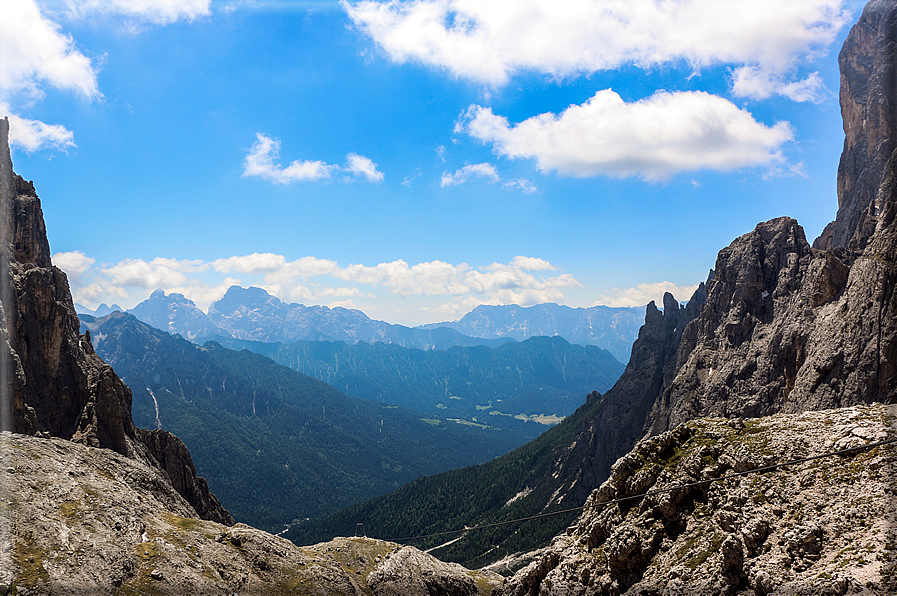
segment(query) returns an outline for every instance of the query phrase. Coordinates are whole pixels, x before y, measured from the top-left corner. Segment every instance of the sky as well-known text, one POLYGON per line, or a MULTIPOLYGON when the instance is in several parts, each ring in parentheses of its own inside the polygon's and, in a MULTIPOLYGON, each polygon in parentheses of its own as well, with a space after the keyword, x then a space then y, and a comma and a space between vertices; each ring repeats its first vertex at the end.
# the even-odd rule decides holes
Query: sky
POLYGON ((0 0, 0 116, 10 116, 14 170, 35 185, 42 202, 54 263, 66 271, 75 301, 91 309, 102 303, 133 307, 156 289, 184 294, 204 310, 232 285, 262 287, 285 302, 358 308, 374 319, 409 325, 458 319, 480 304, 641 306, 669 291, 684 301, 714 266, 717 252, 762 221, 785 215, 798 219, 811 242, 837 213, 836 172, 844 137, 839 109, 837 53, 864 3, 833 0, 496 0, 333 1, 327 0, 0 0))

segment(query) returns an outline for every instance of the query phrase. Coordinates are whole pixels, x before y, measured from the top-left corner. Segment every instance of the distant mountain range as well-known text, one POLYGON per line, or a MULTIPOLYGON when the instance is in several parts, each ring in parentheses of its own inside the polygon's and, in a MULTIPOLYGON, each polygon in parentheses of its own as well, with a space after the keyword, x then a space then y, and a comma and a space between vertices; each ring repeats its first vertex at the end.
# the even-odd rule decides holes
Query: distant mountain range
POLYGON ((638 330, 644 322, 645 307, 620 307, 596 306, 589 308, 576 308, 550 303, 526 307, 511 305, 498 306, 481 305, 457 321, 427 324, 417 327, 421 329, 450 328, 469 336, 484 338, 512 338, 519 341, 536 336, 560 336, 574 344, 599 346, 611 352, 617 360, 625 364, 629 359, 632 344, 638 335, 638 330))
POLYGON ((77 314, 84 314, 97 317, 101 317, 117 311, 125 311, 122 307, 116 304, 110 306, 105 303, 101 303, 96 309, 90 309, 78 303, 74 303, 77 314))
MULTIPOLYGON (((644 307, 614 308, 603 306, 587 308, 572 308, 555 304, 543 304, 525 308, 515 305, 478 307, 458 321, 430 324, 412 328, 371 319, 359 310, 284 303, 261 288, 232 286, 220 300, 212 304, 207 314, 181 294, 157 290, 147 299, 128 311, 140 320, 157 328, 199 343, 207 339, 226 338, 271 343, 292 343, 298 341, 341 341, 349 344, 378 342, 419 349, 445 349, 455 346, 497 346, 510 341, 520 341, 537 336, 560 336, 572 344, 593 345, 607 350, 624 365, 628 361, 631 346, 644 319, 644 307)), ((102 304, 95 311, 76 304, 78 313, 100 317, 122 308, 102 304)))
POLYGON ((380 404, 347 396, 328 385, 248 351, 231 351, 211 341, 204 348, 156 329, 125 313, 117 312, 99 319, 82 314, 82 331, 90 330, 96 353, 115 368, 133 392, 132 415, 137 427, 165 429, 178 434, 189 449, 198 470, 237 520, 274 531, 294 519, 319 518, 351 504, 387 492, 419 476, 484 461, 508 451, 529 439, 519 432, 459 424, 392 405, 380 404))

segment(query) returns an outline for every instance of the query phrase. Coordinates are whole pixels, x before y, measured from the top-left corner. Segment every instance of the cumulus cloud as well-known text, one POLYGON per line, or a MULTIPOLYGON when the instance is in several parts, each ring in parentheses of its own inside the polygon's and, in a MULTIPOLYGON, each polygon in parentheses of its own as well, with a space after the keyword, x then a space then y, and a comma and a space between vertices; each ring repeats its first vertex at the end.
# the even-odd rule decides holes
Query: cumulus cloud
POLYGON ((43 13, 36 0, 16 0, 3 3, 3 17, 0 22, 0 116, 10 116, 10 144, 29 152, 47 148, 62 150, 75 146, 73 133, 63 125, 46 123, 22 116, 22 108, 44 97, 46 87, 73 92, 89 100, 102 99, 95 66, 77 47, 73 38, 63 33, 56 19, 63 15, 73 19, 97 13, 125 16, 130 19, 164 25, 181 19, 191 20, 209 13, 209 0, 49 0, 42 5, 49 10, 43 13))
POLYGON ((95 260, 81 251, 72 251, 70 252, 60 252, 52 255, 51 259, 55 265, 66 272, 70 286, 75 287, 85 286, 84 277, 94 264, 95 260))
POLYGON ((173 286, 183 286, 188 284, 188 273, 194 273, 206 270, 208 266, 201 261, 180 260, 158 257, 148 262, 141 259, 126 259, 114 265, 102 269, 102 273, 107 276, 113 285, 138 287, 148 289, 169 288, 173 286))
POLYGON ((62 150, 75 146, 73 132, 60 125, 51 125, 35 120, 20 117, 12 113, 10 109, 0 103, 0 111, 8 115, 10 124, 9 142, 12 147, 18 147, 29 153, 46 148, 62 150))
POLYGON ((511 261, 510 266, 525 271, 552 271, 556 269, 546 260, 539 258, 521 256, 517 256, 511 261))
POLYGON ((235 256, 223 259, 218 259, 211 262, 211 267, 216 271, 226 273, 235 271, 245 273, 272 272, 283 268, 286 264, 286 260, 284 256, 271 253, 252 253, 254 254, 243 256, 235 256))
POLYGON ((251 147, 244 161, 244 168, 243 177, 260 177, 275 183, 284 184, 299 181, 319 181, 330 178, 333 172, 339 169, 339 166, 329 165, 322 161, 293 161, 286 167, 275 164, 275 160, 279 157, 280 141, 257 132, 257 140, 251 147))
POLYGON ((689 300, 698 286, 697 284, 682 286, 668 281, 653 283, 644 283, 632 288, 620 289, 616 288, 601 296, 595 305, 604 305, 614 307, 634 307, 646 305, 653 300, 658 307, 662 308, 664 293, 669 292, 680 302, 689 300))
POLYGON ((485 295, 501 304, 517 303, 526 305, 541 302, 562 300, 564 288, 582 287, 569 273, 545 277, 536 277, 529 271, 554 271, 554 266, 542 259, 518 256, 509 264, 495 263, 478 271, 465 263, 456 265, 437 260, 410 266, 404 259, 372 266, 353 264, 333 274, 336 278, 368 285, 382 285, 392 293, 402 296, 433 296, 442 295, 459 296, 472 293, 485 295))
POLYGON ((0 63, 0 90, 6 98, 14 94, 23 93, 31 97, 41 97, 40 86, 44 83, 56 88, 73 91, 89 99, 100 97, 95 70, 90 60, 75 47, 74 39, 60 31, 60 26, 45 17, 34 0, 18 0, 4 3, 3 17, 0 21, 0 56, 4 57, 0 63))
POLYGON ((447 71, 453 75, 492 85, 504 85, 514 73, 528 71, 544 73, 559 78, 576 76, 633 64, 645 68, 685 61, 694 69, 723 64, 754 65, 762 71, 782 75, 792 72, 797 64, 826 50, 850 17, 841 0, 751 0, 680 0, 672 3, 653 0, 570 0, 560 3, 549 0, 423 0, 382 2, 373 0, 341 2, 354 24, 377 44, 391 60, 400 63, 412 61, 447 71))
POLYGON ((358 177, 362 177, 371 182, 378 182, 384 180, 384 174, 377 170, 377 164, 368 158, 354 153, 347 154, 347 165, 345 170, 354 176, 358 177))
POLYGON ((441 179, 441 187, 451 186, 465 183, 474 178, 482 178, 491 183, 498 182, 500 178, 495 167, 491 164, 487 163, 481 163, 479 164, 467 165, 453 173, 443 172, 441 179))
POLYGON ((544 113, 512 126, 505 117, 495 115, 490 108, 472 105, 456 127, 456 132, 464 132, 485 143, 491 143, 497 154, 513 158, 533 158, 542 171, 555 171, 563 175, 581 177, 603 175, 616 177, 639 176, 649 179, 664 179, 678 172, 709 169, 726 171, 749 166, 770 165, 784 161, 779 148, 794 137, 789 123, 779 122, 770 127, 756 121, 749 113, 723 98, 702 92, 658 92, 646 99, 631 103, 625 103, 618 94, 609 89, 598 92, 584 104, 570 106, 560 114, 544 113))
POLYGON ((62 33, 58 24, 45 17, 34 0, 18 0, 3 4, 3 17, 0 21, 0 112, 0 117, 10 116, 10 145, 31 152, 46 148, 64 149, 75 146, 73 133, 61 125, 46 123, 21 116, 16 106, 26 105, 45 96, 44 86, 71 91, 92 101, 101 97, 93 64, 76 46, 72 37, 62 33))

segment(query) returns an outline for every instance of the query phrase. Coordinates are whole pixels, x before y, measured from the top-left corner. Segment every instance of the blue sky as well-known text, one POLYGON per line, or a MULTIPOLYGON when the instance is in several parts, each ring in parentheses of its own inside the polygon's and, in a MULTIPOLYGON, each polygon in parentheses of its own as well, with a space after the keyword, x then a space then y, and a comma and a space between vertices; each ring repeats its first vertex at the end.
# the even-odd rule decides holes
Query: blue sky
POLYGON ((456 319, 479 304, 642 305, 671 289, 681 301, 705 278, 719 250, 763 220, 787 214, 799 220, 811 241, 837 212, 836 169, 843 142, 838 96, 837 52, 863 3, 832 0, 515 0, 418 0, 414 2, 336 2, 316 0, 0 0, 6 19, 0 23, 0 111, 11 116, 14 169, 35 184, 43 203, 54 262, 67 271, 75 300, 91 308, 103 302, 131 307, 157 289, 183 293, 204 309, 232 284, 261 286, 285 301, 359 308, 372 317, 406 325, 456 319))

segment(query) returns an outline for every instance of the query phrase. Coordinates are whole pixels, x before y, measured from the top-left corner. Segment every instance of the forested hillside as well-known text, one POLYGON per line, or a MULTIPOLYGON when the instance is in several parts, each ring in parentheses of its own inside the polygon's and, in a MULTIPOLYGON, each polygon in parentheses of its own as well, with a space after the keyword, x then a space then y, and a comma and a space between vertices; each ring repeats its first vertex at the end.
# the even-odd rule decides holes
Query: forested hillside
POLYGON ((545 425, 523 424, 523 419, 536 419, 549 423, 573 413, 590 391, 607 391, 626 368, 607 351, 593 346, 572 345, 560 337, 534 337, 522 342, 513 342, 494 348, 482 346, 450 348, 446 350, 423 350, 404 348, 396 344, 325 342, 267 343, 220 339, 223 345, 236 349, 244 348, 264 355, 279 363, 326 382, 347 394, 375 401, 398 404, 435 416, 465 419, 503 428, 514 428, 533 438, 545 429, 545 425))
MULTIPOLYGON (((517 519, 581 506, 584 499, 576 499, 573 487, 577 462, 563 459, 572 447, 578 429, 597 417, 605 403, 599 393, 593 393, 575 413, 531 442, 487 463, 416 480, 387 495, 348 508, 324 520, 291 528, 285 535, 300 546, 328 540, 336 536, 352 535, 358 523, 363 523, 367 536, 392 540, 464 529, 468 527, 517 519)), ((468 567, 482 566, 512 553, 527 550, 544 544, 576 518, 577 513, 573 512, 523 522, 441 536, 405 541, 422 549, 453 541, 443 548, 433 551, 440 559, 459 562, 468 567)))
POLYGON ((524 442, 524 437, 510 431, 462 425, 439 419, 428 419, 408 409, 350 397, 325 384, 248 351, 234 352, 211 342, 203 348, 153 328, 122 312, 99 319, 84 317, 84 326, 91 330, 97 353, 115 368, 133 391, 133 416, 137 426, 163 428, 177 434, 189 448, 199 472, 238 521, 277 531, 293 519, 320 518, 354 503, 380 495, 418 477, 488 460, 524 442))

